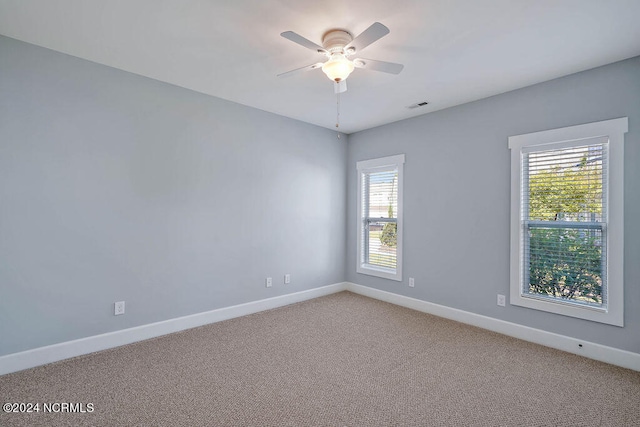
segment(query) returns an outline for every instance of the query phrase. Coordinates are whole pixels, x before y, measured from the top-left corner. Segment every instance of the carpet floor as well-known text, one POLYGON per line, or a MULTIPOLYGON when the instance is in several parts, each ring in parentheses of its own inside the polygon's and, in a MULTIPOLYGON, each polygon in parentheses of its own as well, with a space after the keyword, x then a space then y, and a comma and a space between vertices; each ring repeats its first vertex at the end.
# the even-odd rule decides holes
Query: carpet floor
POLYGON ((333 295, 42 366, 0 377, 0 402, 40 403, 40 413, 0 413, 0 426, 474 426, 640 426, 640 373, 577 356, 343 291, 333 295))

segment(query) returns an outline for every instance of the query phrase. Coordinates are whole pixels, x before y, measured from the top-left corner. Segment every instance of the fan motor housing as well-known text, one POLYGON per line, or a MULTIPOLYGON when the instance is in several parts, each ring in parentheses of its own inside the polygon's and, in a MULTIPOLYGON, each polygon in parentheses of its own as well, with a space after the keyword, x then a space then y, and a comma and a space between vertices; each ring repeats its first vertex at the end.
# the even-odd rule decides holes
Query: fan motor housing
POLYGON ((322 44, 325 49, 329 52, 342 52, 345 46, 349 44, 353 40, 353 36, 349 32, 342 30, 335 29, 337 30, 331 30, 326 33, 325 34, 322 39, 322 44))

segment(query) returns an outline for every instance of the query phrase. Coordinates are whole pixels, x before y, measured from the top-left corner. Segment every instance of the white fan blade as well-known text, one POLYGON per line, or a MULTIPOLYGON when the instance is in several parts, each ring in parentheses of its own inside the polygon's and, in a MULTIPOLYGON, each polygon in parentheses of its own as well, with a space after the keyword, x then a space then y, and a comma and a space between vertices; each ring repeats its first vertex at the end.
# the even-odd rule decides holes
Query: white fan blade
POLYGON ((401 64, 382 61, 359 58, 353 60, 355 67, 365 69, 383 72, 393 74, 399 74, 405 66, 401 64))
POLYGON ((345 45, 345 50, 349 50, 349 48, 355 48, 355 52, 359 51, 365 48, 374 42, 387 35, 390 31, 387 27, 382 24, 378 22, 375 22, 346 46, 345 45))
POLYGON ((322 47, 311 41, 301 36, 294 32, 290 31, 282 32, 281 36, 302 46, 320 53, 326 53, 326 50, 322 47))
POLYGON ((277 75, 277 77, 287 77, 291 75, 306 71, 317 69, 322 67, 323 63, 319 62, 311 65, 306 66, 285 72, 277 75))
POLYGON ((347 91, 347 87, 346 80, 342 80, 339 82, 334 82, 334 93, 339 94, 337 93, 342 93, 347 91))

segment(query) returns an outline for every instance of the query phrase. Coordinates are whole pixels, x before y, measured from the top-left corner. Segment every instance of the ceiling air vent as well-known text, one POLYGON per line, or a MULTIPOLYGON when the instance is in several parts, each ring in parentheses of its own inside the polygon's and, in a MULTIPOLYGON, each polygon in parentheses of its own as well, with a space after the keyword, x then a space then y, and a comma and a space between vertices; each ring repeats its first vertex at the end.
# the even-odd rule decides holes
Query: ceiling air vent
POLYGON ((428 103, 427 101, 423 101, 412 105, 407 106, 407 108, 412 109, 413 109, 421 107, 428 105, 428 103))

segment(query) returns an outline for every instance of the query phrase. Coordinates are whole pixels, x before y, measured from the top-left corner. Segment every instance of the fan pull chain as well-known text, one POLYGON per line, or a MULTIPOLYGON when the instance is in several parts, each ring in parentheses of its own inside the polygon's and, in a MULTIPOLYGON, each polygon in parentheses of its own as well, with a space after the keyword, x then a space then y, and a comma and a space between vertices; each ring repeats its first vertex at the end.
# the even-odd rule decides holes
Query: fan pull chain
POLYGON ((339 91, 336 95, 337 97, 336 108, 337 106, 336 125, 337 135, 337 139, 340 139, 341 137, 339 130, 340 112, 340 93, 339 91))

